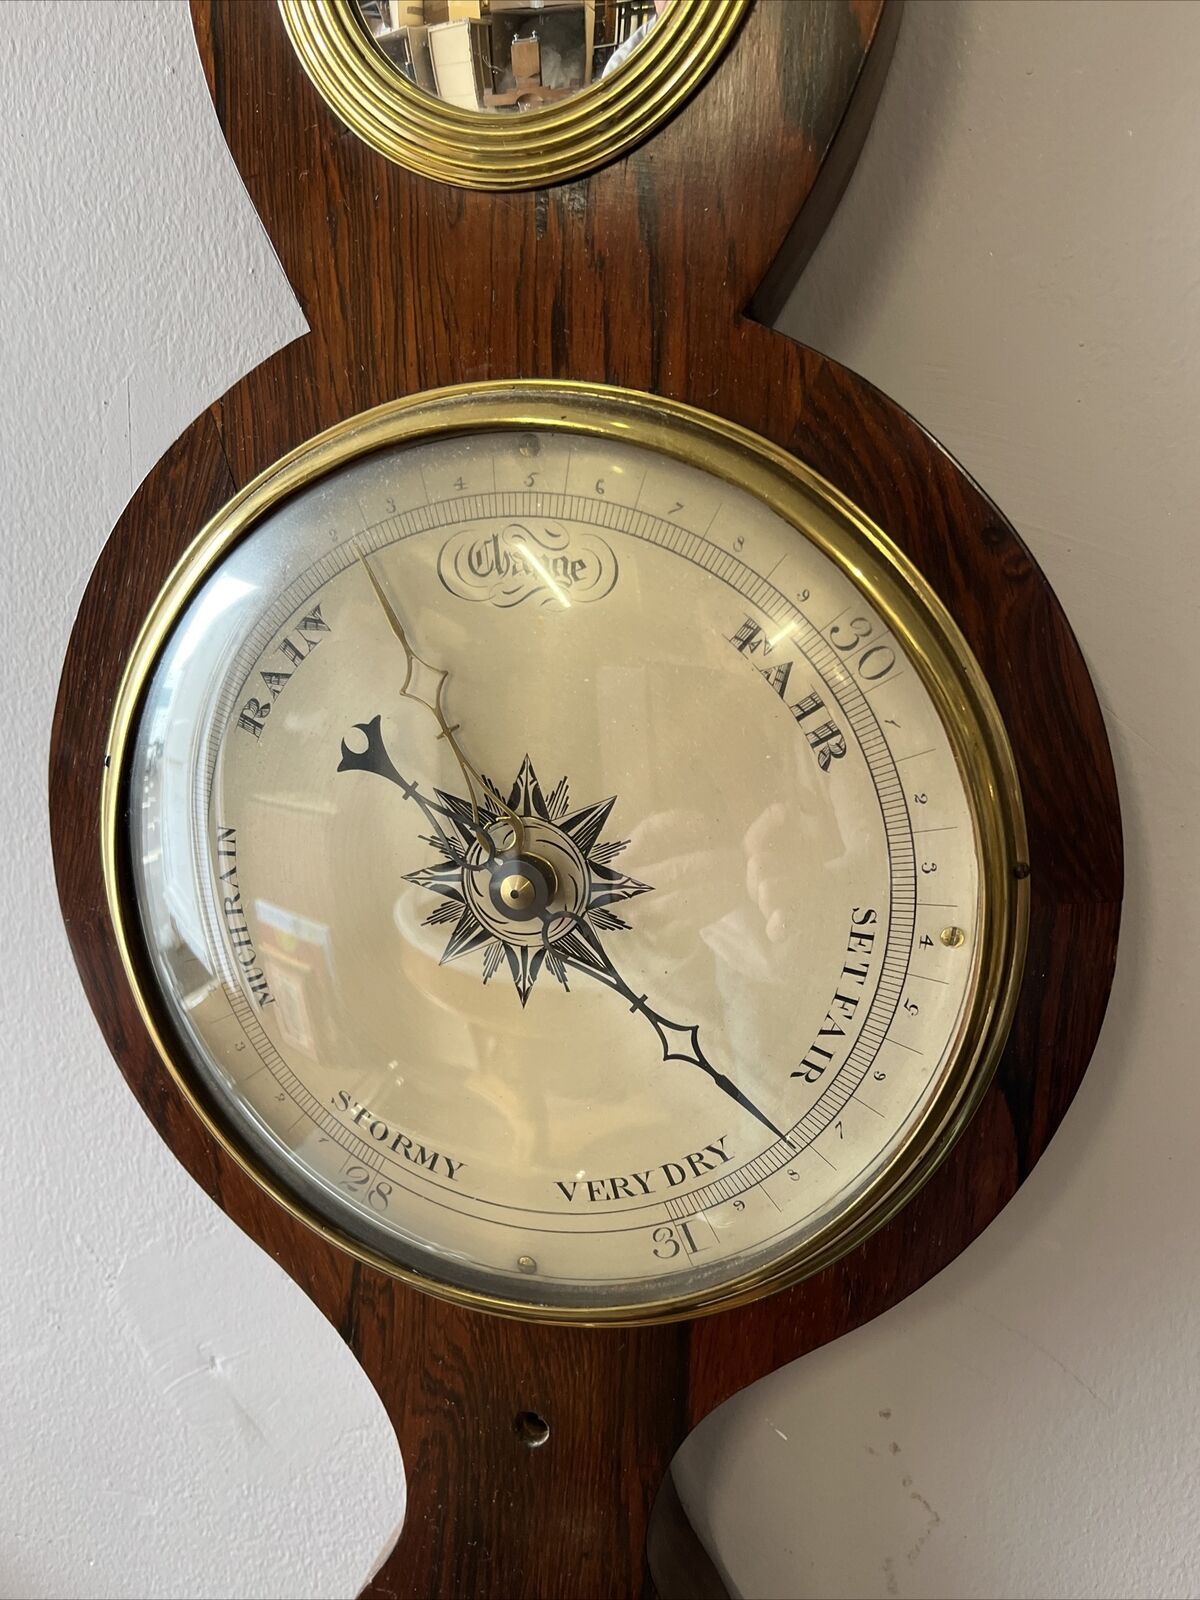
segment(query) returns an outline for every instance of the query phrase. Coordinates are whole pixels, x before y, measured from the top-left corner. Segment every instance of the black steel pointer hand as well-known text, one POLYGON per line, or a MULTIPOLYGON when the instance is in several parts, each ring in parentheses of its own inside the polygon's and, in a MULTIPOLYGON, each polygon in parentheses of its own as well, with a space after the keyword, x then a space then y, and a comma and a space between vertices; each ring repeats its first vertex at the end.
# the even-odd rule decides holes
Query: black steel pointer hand
POLYGON ((603 984, 627 1002, 631 1011, 645 1016, 658 1036, 664 1060, 686 1062, 699 1068, 728 1096, 780 1139, 790 1144, 790 1140, 758 1106, 708 1060, 699 1044, 699 1024, 686 1025, 674 1022, 650 1005, 645 995, 639 995, 617 971, 595 932, 582 917, 573 917, 572 934, 583 938, 587 954, 572 955, 569 943, 552 946, 549 941, 549 924, 563 919, 552 912, 542 916, 544 949, 553 949, 563 963, 603 984))
MULTIPOLYGON (((376 716, 370 722, 354 725, 366 740, 366 749, 360 752, 353 750, 344 739, 341 745, 341 757, 336 771, 361 771, 375 773, 398 787, 405 798, 415 802, 444 843, 447 838, 443 823, 448 823, 458 832, 463 825, 468 826, 470 833, 475 831, 472 813, 464 803, 459 815, 445 803, 445 796, 435 799, 421 792, 417 782, 408 780, 397 770, 384 745, 381 729, 381 716, 376 716)), ((486 827, 480 839, 486 838, 486 827)), ((500 818, 492 819, 493 827, 500 818)))

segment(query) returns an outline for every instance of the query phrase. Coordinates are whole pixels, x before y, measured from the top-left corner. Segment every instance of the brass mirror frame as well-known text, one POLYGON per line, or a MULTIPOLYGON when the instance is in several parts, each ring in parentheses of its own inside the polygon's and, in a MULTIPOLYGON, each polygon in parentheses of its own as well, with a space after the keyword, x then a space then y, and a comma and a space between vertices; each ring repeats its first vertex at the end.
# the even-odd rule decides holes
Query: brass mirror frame
POLYGON ((486 190, 516 190, 563 182, 608 163, 631 148, 672 115, 708 76, 754 0, 677 0, 614 77, 588 85, 570 99, 508 117, 451 106, 418 88, 377 48, 353 0, 277 0, 283 23, 303 68, 330 109, 360 137, 388 159, 426 177, 462 187, 486 190))

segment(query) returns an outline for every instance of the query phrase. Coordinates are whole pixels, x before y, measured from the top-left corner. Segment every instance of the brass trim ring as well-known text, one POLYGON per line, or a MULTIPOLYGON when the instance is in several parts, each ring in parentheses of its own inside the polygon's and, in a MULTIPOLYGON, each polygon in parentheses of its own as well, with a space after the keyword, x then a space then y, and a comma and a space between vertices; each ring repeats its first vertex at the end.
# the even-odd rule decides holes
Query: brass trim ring
POLYGON ((514 190, 560 183, 613 161, 671 116, 694 91, 716 63, 753 0, 676 0, 628 61, 608 80, 594 82, 570 99, 510 116, 454 107, 418 88, 387 58, 372 39, 353 0, 277 0, 284 25, 303 68, 332 111, 380 154, 420 175, 457 186, 487 190, 514 190))
POLYGON ((933 589, 893 541, 841 492, 794 456, 755 433, 695 408, 645 393, 588 383, 527 380, 480 383, 419 393, 347 419, 300 446, 246 485, 200 532, 165 584, 134 645, 115 705, 101 796, 101 844, 104 881, 118 949, 150 1038, 175 1084, 222 1148, 289 1213, 354 1258, 436 1296, 480 1310, 534 1322, 632 1325, 698 1316, 750 1301, 802 1280, 857 1247, 898 1212, 940 1165, 984 1097, 1006 1041, 1024 973, 1029 911, 1028 857, 1022 800, 1011 747, 995 700, 967 642, 933 589), (130 865, 128 774, 144 692, 173 628, 198 588, 237 542, 288 497, 362 455, 397 444, 498 429, 616 437, 689 463, 758 497, 837 565, 892 628, 930 693, 950 739, 972 810, 980 863, 980 901, 974 978, 945 1080, 888 1164, 817 1235, 736 1279, 661 1302, 595 1307, 526 1304, 440 1282, 400 1265, 333 1224, 283 1183, 232 1126, 173 1034, 143 942, 130 865))

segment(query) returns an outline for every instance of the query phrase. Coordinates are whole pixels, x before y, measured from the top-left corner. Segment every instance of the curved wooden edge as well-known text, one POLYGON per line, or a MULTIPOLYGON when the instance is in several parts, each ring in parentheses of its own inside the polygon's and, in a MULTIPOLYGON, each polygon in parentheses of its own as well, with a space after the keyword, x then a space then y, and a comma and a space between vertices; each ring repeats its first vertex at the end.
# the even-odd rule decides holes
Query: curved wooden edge
POLYGON ((660 1600, 731 1600, 730 1591, 710 1552, 693 1525, 681 1500, 673 1474, 668 1470, 654 1503, 647 1540, 647 1559, 654 1585, 660 1600))
POLYGON ((351 1298, 352 1320, 342 1331, 375 1383, 395 1425, 407 1472, 409 1498, 402 1538, 365 1593, 373 1600, 424 1600, 431 1595, 512 1597, 653 1594, 645 1554, 652 1504, 686 1426, 687 1328, 623 1330, 535 1329, 462 1312, 359 1271, 351 1298), (517 1420, 528 1413, 544 1421, 550 1437, 539 1447, 525 1442, 517 1420))
MULTIPOLYGON (((819 236, 854 166, 882 90, 903 0, 758 0, 710 77, 655 135, 620 159, 574 182, 503 195, 451 188, 395 166, 348 131, 328 109, 296 59, 273 0, 189 0, 207 82, 232 156, 311 325, 337 362, 341 344, 369 326, 377 338, 434 338, 445 361, 445 331, 485 305, 495 312, 496 355, 511 342, 507 371, 525 371, 521 339, 551 332, 545 320, 560 269, 592 279, 586 291, 640 321, 647 294, 666 305, 696 266, 696 241, 712 238, 715 271, 703 288, 708 315, 740 314, 778 256, 781 283, 819 236), (516 317, 503 283, 496 302, 497 264, 509 259, 526 282, 535 273, 548 300, 540 318, 516 317), (415 217, 435 217, 454 250, 431 254, 413 249, 415 217), (670 213, 681 246, 672 262, 660 258, 659 208, 670 213), (486 302, 477 294, 489 277, 486 302)), ((562 300, 557 314, 574 315, 574 306, 562 300)))
POLYGON ((409 1475, 406 1531, 369 1592, 383 1596, 649 1595, 643 1542, 664 1473, 689 1428, 741 1386, 884 1311, 947 1264, 1001 1210, 1043 1151, 1081 1079, 1103 1018, 1115 952, 1122 879, 1120 816, 1104 723, 1079 647, 1036 561, 991 502, 902 409, 844 368, 748 320, 741 311, 791 224, 817 158, 795 73, 771 74, 793 6, 756 7, 735 51, 662 136, 585 184, 497 204, 398 175, 351 138, 339 138, 289 54, 270 0, 192 0, 210 25, 208 73, 229 142, 314 327, 246 377, 180 438, 134 496, 95 568, 72 634, 55 715, 50 762, 51 830, 62 910, 81 977, 104 1035, 138 1099, 174 1153, 223 1209, 280 1263, 334 1323, 376 1386, 396 1426, 409 1475), (104 897, 96 822, 108 712, 135 633, 181 550, 236 487, 304 438, 356 411, 426 386, 512 376, 606 380, 712 409, 796 452, 884 526, 926 573, 979 657, 1010 730, 1026 799, 1032 868, 1030 955, 1011 1038, 991 1093, 945 1165, 909 1207, 851 1257, 776 1298, 692 1324, 627 1332, 522 1328, 442 1306, 353 1263, 277 1209, 208 1138, 152 1055, 116 955, 104 897), (779 78, 781 126, 764 135, 740 113, 779 78), (545 1415, 550 1441, 531 1451, 513 1428, 518 1410, 545 1415))
POLYGON ((875 115, 898 37, 905 0, 877 0, 876 4, 855 8, 854 17, 863 39, 863 51, 854 85, 848 92, 842 120, 830 137, 817 173, 797 217, 747 306, 747 316, 767 326, 779 316, 796 282, 825 231, 853 175, 875 115))
MULTIPOLYGON (((760 1303, 696 1323, 638 1330, 530 1329, 459 1311, 406 1290, 345 1258, 280 1212, 207 1137, 158 1065, 141 1030, 108 927, 95 824, 108 707, 134 634, 174 560, 239 479, 222 448, 217 408, 191 427, 136 493, 92 575, 72 637, 55 717, 50 774, 52 835, 64 918, 88 996, 121 1069, 170 1148, 229 1215, 276 1258, 335 1324, 371 1378, 395 1424, 408 1471, 410 1503, 403 1537, 368 1593, 383 1596, 649 1593, 642 1544, 663 1476, 688 1430, 743 1385, 881 1313, 940 1270, 1001 1210, 1043 1151, 1081 1080, 1103 1017, 1115 954, 1121 884, 1119 812, 1100 712, 1077 644, 1037 564, 988 500, 900 408, 834 364, 751 325, 735 369, 755 376, 727 395, 726 412, 792 446, 891 530, 933 578, 984 664, 1009 724, 1028 802, 1033 870, 1030 955, 1012 1034, 992 1091, 947 1162, 904 1212, 852 1256, 798 1287, 760 1303), (552 1437, 539 1451, 519 1443, 513 1420, 524 1409, 546 1416, 552 1437), (790 410, 761 416, 762 393, 793 396, 790 410)), ((308 363, 303 341, 276 356, 254 380, 289 393, 308 363)))

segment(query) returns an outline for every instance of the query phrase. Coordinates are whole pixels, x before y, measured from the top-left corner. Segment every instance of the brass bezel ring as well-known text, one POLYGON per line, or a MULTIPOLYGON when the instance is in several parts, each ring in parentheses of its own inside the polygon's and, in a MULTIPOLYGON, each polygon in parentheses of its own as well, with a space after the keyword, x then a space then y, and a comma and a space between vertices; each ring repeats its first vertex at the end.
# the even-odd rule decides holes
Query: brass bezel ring
POLYGON ((300 446, 249 483, 204 527, 173 571, 141 629, 117 694, 101 793, 102 872, 120 956, 152 1043, 176 1085, 216 1141, 285 1210, 332 1244, 383 1273, 459 1305, 533 1322, 585 1325, 667 1322, 728 1309, 796 1283, 854 1249, 893 1217, 937 1169, 981 1102, 1007 1039, 1024 972, 1029 912, 1028 854, 1022 801, 1013 755, 998 708, 974 655, 942 602, 902 550, 845 495, 788 452, 750 431, 693 407, 644 393, 580 382, 524 380, 481 383, 419 393, 347 419, 300 446), (335 1224, 282 1182, 230 1122, 175 1036, 158 991, 133 894, 128 821, 128 775, 145 691, 173 628, 197 590, 234 545, 282 502, 356 458, 390 446, 496 429, 608 436, 663 453, 735 484, 764 502, 838 566, 893 629, 930 693, 950 739, 972 809, 980 858, 980 904, 973 982, 945 1079, 888 1164, 817 1235, 778 1257, 718 1286, 656 1302, 599 1307, 528 1304, 438 1281, 392 1260, 335 1224))
POLYGON ((677 0, 612 79, 594 82, 571 99, 510 116, 450 106, 411 83, 374 43, 353 0, 277 0, 283 23, 303 68, 331 110, 378 153, 422 176, 462 187, 486 190, 517 190, 564 182, 613 161, 674 114, 712 69, 744 17, 753 0, 677 0))

